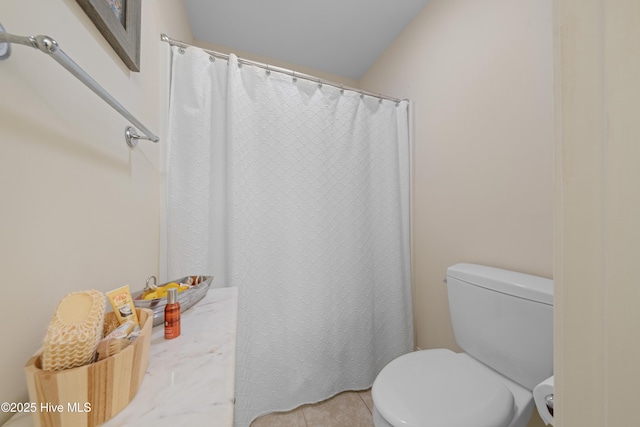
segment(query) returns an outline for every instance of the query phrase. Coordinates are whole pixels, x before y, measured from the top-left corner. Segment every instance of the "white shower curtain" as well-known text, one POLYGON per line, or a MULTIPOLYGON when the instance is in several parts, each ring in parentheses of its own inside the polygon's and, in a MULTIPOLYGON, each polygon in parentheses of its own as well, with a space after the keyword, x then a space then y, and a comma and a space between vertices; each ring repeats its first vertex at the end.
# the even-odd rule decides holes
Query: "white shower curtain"
POLYGON ((239 290, 235 426, 248 426, 252 419, 265 413, 292 409, 302 404, 320 401, 345 390, 368 389, 378 373, 390 360, 413 349, 410 277, 408 104, 370 97, 251 66, 239 66, 236 57, 213 61, 206 52, 191 47, 182 54, 173 46, 167 173, 167 274, 173 278, 196 273, 214 275, 216 286, 236 286, 239 290))

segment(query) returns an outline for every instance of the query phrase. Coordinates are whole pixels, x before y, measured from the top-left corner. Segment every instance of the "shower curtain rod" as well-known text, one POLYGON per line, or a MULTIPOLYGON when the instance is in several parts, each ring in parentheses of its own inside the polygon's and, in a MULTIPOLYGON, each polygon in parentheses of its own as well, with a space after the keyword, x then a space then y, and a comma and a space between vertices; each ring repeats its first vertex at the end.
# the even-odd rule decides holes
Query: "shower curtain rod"
MULTIPOLYGON (((268 72, 274 71, 289 75, 295 78, 299 78, 317 83, 320 85, 326 85, 338 88, 342 90, 349 90, 358 93, 362 96, 370 96, 380 99, 380 101, 385 100, 393 101, 397 104, 404 100, 347 86, 334 82, 292 70, 258 62, 242 58, 238 58, 238 63, 255 66, 264 69, 268 72)), ((191 45, 181 41, 173 39, 162 32, 161 37, 161 41, 168 43, 169 45, 184 48, 194 47, 201 50, 212 56, 225 60, 229 60, 229 55, 211 50, 206 49, 191 45)))

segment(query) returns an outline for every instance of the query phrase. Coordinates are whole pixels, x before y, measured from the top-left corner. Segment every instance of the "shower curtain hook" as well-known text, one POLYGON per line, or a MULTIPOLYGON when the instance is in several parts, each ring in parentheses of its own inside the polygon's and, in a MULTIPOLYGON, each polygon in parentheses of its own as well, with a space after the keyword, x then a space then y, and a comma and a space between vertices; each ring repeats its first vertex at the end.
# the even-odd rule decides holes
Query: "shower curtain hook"
POLYGON ((297 78, 295 74, 295 71, 292 71, 293 81, 294 83, 297 82, 297 78))
POLYGON ((340 93, 343 94, 344 94, 344 85, 340 85, 340 93))
POLYGON ((268 64, 266 64, 266 74, 269 75, 271 74, 271 72, 268 64))

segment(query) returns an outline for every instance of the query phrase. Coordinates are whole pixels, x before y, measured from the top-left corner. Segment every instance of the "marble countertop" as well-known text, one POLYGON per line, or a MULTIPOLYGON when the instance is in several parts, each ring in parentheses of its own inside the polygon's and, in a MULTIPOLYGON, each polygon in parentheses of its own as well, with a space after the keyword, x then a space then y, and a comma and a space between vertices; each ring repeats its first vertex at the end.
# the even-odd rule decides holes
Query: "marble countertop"
MULTIPOLYGON (((181 315, 181 336, 171 340, 165 340, 163 326, 153 327, 148 368, 137 395, 125 409, 101 426, 108 427, 134 426, 139 427, 173 427, 182 425, 228 427, 233 426, 234 403, 236 335, 237 319, 237 288, 218 288, 209 290, 206 296, 194 306, 181 315)), ((4 427, 32 426, 30 417, 15 416, 4 427)))

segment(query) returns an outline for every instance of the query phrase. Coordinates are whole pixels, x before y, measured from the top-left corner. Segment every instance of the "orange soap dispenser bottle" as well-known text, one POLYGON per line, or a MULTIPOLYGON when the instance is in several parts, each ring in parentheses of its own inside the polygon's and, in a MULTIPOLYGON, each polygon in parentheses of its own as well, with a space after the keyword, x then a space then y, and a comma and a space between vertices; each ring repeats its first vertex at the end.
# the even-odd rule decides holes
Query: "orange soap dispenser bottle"
POLYGON ((178 294, 177 289, 173 288, 168 290, 167 297, 167 303, 164 312, 164 333, 165 339, 172 339, 178 337, 181 332, 180 317, 181 311, 180 304, 177 299, 178 294))

